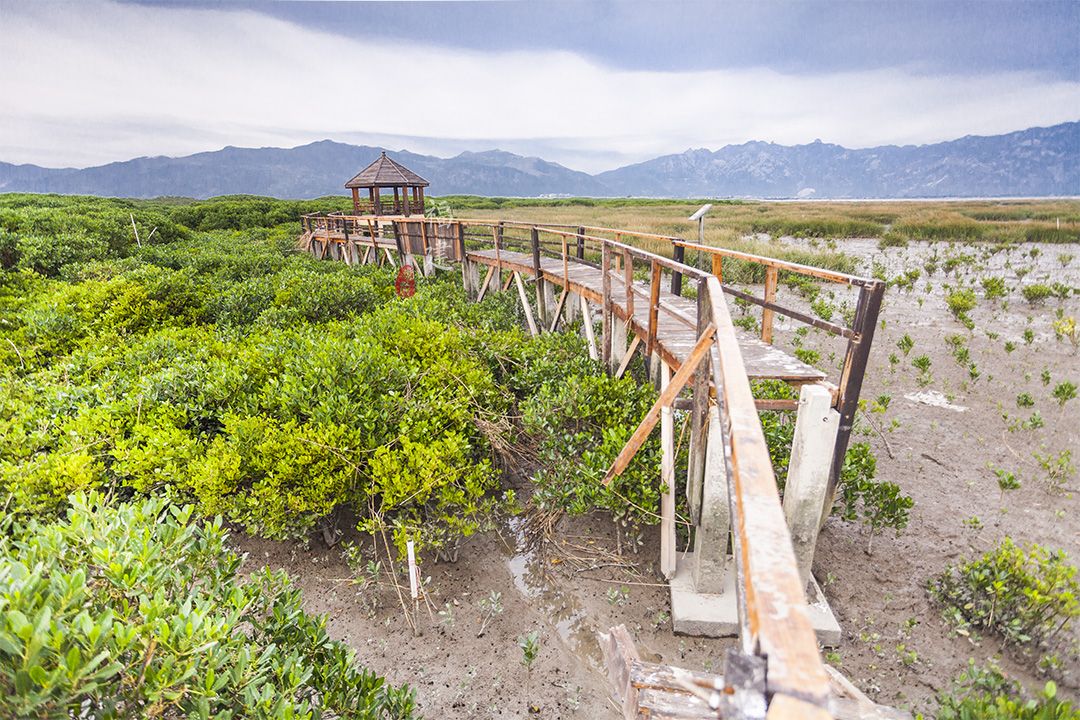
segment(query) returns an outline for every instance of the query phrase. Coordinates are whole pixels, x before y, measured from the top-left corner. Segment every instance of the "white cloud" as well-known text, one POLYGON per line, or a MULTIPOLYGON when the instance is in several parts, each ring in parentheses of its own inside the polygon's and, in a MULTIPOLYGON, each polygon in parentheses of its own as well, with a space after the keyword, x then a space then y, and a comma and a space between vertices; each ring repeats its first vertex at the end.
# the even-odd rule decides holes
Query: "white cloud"
POLYGON ((755 138, 794 144, 819 138, 856 148, 880 144, 936 142, 968 134, 992 134, 1075 119, 1080 112, 1080 84, 1022 72, 973 76, 931 76, 900 69, 801 76, 760 69, 673 73, 627 71, 602 66, 570 52, 477 52, 381 41, 377 26, 353 38, 317 32, 252 12, 221 9, 182 9, 102 3, 19 6, 0 0, 0 47, 0 159, 8 161, 84 165, 148 154, 181 154, 225 146, 292 145, 328 137, 352 142, 367 135, 411 139, 410 149, 438 148, 454 153, 452 138, 468 148, 491 144, 518 151, 536 151, 572 167, 592 171, 689 147, 711 147, 755 138))

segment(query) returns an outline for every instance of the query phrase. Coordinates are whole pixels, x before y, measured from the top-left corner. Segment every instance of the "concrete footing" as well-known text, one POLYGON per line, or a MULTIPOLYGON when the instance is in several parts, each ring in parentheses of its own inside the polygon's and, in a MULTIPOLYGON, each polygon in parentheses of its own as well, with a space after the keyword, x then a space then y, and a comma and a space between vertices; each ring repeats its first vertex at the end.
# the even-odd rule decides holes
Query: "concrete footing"
MULTIPOLYGON (((675 634, 711 637, 730 637, 739 635, 739 622, 734 572, 726 573, 723 592, 718 594, 695 592, 693 578, 693 552, 679 553, 675 574, 670 582, 672 623, 675 634)), ((834 647, 839 645, 841 638, 841 629, 817 581, 811 577, 807 590, 809 618, 820 643, 825 646, 834 647)))

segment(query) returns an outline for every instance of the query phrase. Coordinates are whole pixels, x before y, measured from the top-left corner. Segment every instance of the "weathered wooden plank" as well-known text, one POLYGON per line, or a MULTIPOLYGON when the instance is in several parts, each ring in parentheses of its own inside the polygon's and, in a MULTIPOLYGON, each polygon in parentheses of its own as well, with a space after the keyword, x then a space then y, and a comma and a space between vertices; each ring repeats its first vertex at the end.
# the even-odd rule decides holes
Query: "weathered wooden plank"
POLYGON ((533 314, 524 286, 524 284, 519 273, 515 272, 512 275, 517 287, 518 293, 526 318, 527 324, 532 335, 536 337, 539 333, 537 325, 534 319, 533 314))
POLYGON ((492 265, 489 268, 482 283, 478 294, 477 303, 483 300, 492 279, 496 271, 496 266, 492 265))

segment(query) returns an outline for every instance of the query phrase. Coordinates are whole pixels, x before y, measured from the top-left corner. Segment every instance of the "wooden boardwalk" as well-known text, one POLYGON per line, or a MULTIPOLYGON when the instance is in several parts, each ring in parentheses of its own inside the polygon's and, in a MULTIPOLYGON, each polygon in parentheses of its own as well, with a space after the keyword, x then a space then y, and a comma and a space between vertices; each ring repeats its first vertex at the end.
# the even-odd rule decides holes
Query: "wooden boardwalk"
MULTIPOLYGON (((659 294, 657 348, 666 362, 675 369, 683 365, 698 340, 698 306, 694 300, 671 293, 662 282, 659 294)), ((798 384, 825 380, 825 373, 791 356, 739 327, 735 330, 748 377, 752 379, 776 379, 798 384)), ((586 297, 590 302, 601 304, 603 296, 603 273, 599 268, 581 263, 568 263, 565 269, 562 260, 543 256, 540 261, 543 280, 560 288, 569 287, 571 293, 586 297)), ((648 310, 651 294, 650 282, 639 280, 632 281, 633 304, 628 307, 625 277, 613 276, 609 279, 613 313, 624 322, 628 319, 635 335, 643 339, 648 335, 648 310)), ((468 259, 486 266, 498 266, 535 278, 535 269, 532 256, 525 253, 507 250, 497 252, 493 250, 466 251, 468 259)))
MULTIPOLYGON (((460 263, 467 292, 479 300, 488 292, 515 288, 532 334, 554 330, 580 312, 588 318, 582 325, 592 356, 602 358, 611 373, 621 375, 640 351, 659 396, 607 472, 605 485, 622 473, 655 427, 660 425, 660 570, 672 583, 672 622, 677 632, 739 635, 739 647, 726 656, 724 677, 709 676, 705 714, 684 714, 701 687, 687 689, 677 672, 662 698, 649 699, 652 689, 633 680, 638 669, 622 642, 608 666, 626 718, 641 718, 648 702, 659 699, 666 710, 648 717, 766 717, 770 720, 827 720, 839 709, 837 692, 822 662, 807 600, 808 582, 819 525, 830 508, 853 424, 884 286, 878 281, 666 237, 605 228, 571 227, 501 221, 329 214, 304 216, 300 248, 316 256, 356 264, 371 262, 410 265, 427 275, 442 261, 460 263), (842 326, 782 305, 776 298, 781 272, 859 288, 854 317, 842 326), (847 350, 835 385, 821 371, 772 346, 772 326, 775 313, 847 339, 847 350), (798 408, 783 507, 759 415, 760 410, 798 408), (722 283, 723 264, 734 261, 764 269, 763 298, 722 283), (675 486, 685 487, 693 535, 693 551, 676 551, 675 486), (762 309, 759 338, 735 326, 727 305, 731 296, 762 309), (688 465, 683 483, 676 473, 675 409, 689 413, 688 465), (755 398, 753 380, 778 380, 800 388, 797 400, 755 398), (711 255, 712 272, 704 272, 682 262, 686 249, 711 255), (670 242, 673 258, 642 250, 633 240, 670 242), (683 603, 690 597, 695 606, 676 606, 676 584, 683 603), (597 343, 594 309, 599 312, 601 329, 597 343)), ((847 717, 884 718, 875 708, 843 711, 847 717)))

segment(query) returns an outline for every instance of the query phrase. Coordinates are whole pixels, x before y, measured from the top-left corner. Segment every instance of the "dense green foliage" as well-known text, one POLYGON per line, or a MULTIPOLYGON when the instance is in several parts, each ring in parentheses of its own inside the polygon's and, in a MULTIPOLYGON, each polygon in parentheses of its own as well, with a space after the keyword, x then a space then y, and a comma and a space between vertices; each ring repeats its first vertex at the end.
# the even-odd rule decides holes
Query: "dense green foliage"
POLYGON ((1022 688, 1014 681, 1009 680, 995 664, 982 668, 969 661, 969 667, 956 681, 953 688, 939 697, 939 706, 936 716, 937 720, 1075 720, 1080 717, 1080 709, 1075 708, 1071 702, 1058 697, 1057 686, 1049 681, 1036 698, 1025 698, 1022 688))
MULTIPOLYGON (((292 252, 295 224, 278 227, 196 234, 182 228, 176 240, 115 253, 102 246, 96 256, 58 264, 56 279, 27 269, 0 274, 0 480, 10 511, 22 518, 59 513, 71 492, 102 487, 123 497, 158 492, 268 537, 299 536, 332 523, 339 507, 354 510, 361 529, 378 535, 388 529, 398 548, 411 538, 422 548, 440 549, 492 523, 500 510, 513 507, 513 493, 500 493, 498 467, 516 437, 516 404, 529 397, 527 429, 553 463, 559 413, 581 412, 577 448, 592 448, 585 463, 565 455, 559 490, 544 471, 539 485, 574 510, 626 508, 622 495, 651 508, 660 493, 647 469, 655 454, 646 453, 611 490, 596 489, 593 475, 614 456, 651 401, 651 390, 607 379, 584 351, 582 340, 568 334, 531 338, 523 332, 512 296, 498 294, 483 305, 468 304, 455 278, 421 279, 415 298, 395 298, 392 270, 322 262, 292 252), (583 390, 576 401, 558 395, 583 390)), ((190 216, 226 225, 247 223, 244 200, 210 202, 219 215, 181 204, 190 216)))
POLYGON ((110 506, 101 495, 73 495, 63 520, 15 524, 10 515, 0 522, 0 715, 7 717, 60 718, 341 718, 383 720, 413 718, 412 690, 387 686, 382 679, 357 665, 350 649, 326 636, 325 620, 302 611, 299 593, 284 574, 262 570, 250 578, 240 577, 241 558, 227 547, 220 519, 199 525, 191 523, 192 509, 172 506, 160 499, 110 506))

